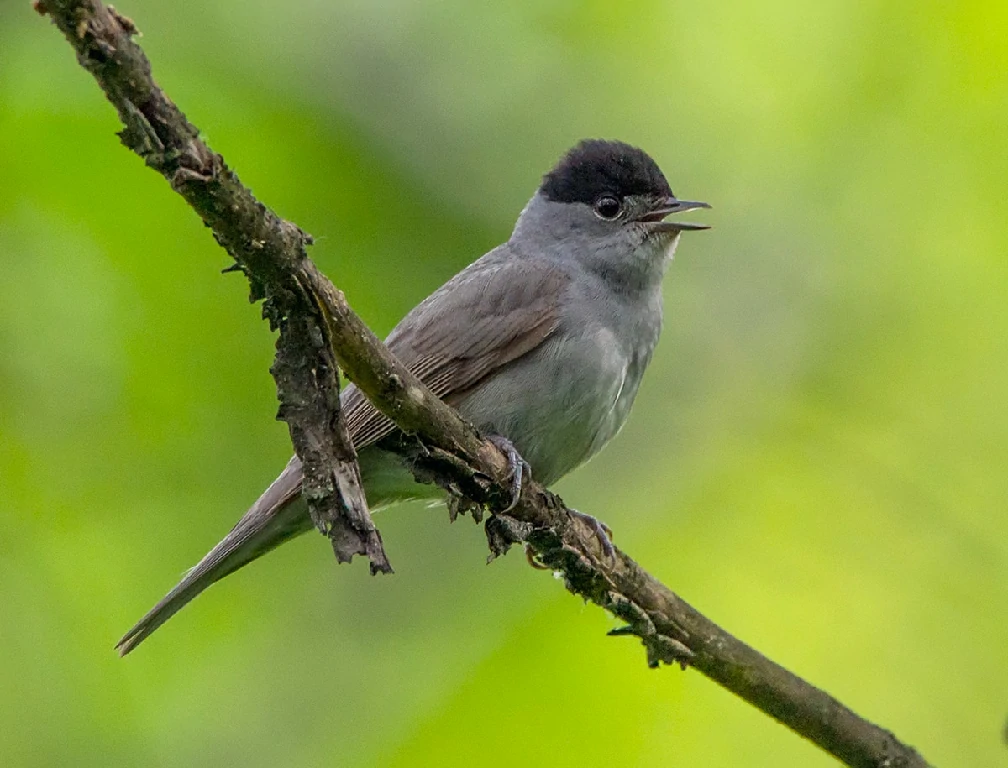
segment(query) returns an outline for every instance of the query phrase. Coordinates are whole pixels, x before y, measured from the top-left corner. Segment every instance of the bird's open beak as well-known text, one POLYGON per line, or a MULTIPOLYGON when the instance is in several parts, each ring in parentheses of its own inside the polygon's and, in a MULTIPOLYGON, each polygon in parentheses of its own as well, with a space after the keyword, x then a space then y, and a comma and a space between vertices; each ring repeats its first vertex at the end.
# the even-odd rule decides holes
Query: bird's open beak
POLYGON ((712 208, 705 202, 679 200, 673 197, 668 197, 658 201, 655 206, 637 218, 637 221, 652 224, 651 231, 672 232, 709 229, 710 225, 664 220, 669 215, 702 208, 712 208))

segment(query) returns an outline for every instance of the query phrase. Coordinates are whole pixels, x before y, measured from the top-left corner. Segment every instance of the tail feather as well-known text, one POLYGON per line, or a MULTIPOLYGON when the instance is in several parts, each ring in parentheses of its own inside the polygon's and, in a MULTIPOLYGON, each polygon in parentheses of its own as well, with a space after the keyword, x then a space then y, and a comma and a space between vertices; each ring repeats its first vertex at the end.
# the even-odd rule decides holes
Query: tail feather
POLYGON ((300 461, 295 456, 280 475, 221 541, 156 605, 117 643, 116 648, 121 656, 126 655, 184 606, 209 586, 292 538, 311 529, 312 523, 305 507, 299 500, 302 474, 300 461))

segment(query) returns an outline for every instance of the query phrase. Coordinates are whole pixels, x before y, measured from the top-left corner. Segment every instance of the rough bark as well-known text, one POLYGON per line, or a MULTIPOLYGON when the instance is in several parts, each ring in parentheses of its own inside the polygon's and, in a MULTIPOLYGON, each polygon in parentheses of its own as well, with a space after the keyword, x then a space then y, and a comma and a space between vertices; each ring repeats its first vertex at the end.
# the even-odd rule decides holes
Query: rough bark
POLYGON ((533 481, 525 484, 518 505, 503 515, 511 495, 507 459, 397 362, 305 255, 312 238, 259 203, 153 80, 148 60, 131 37, 137 32, 133 22, 96 0, 36 0, 34 9, 51 18, 73 47, 82 66, 93 75, 122 118, 122 142, 168 180, 202 218, 250 281, 252 300, 264 299, 263 314, 280 333, 274 373, 281 403, 279 417, 288 422, 294 447, 306 466, 304 489, 317 525, 328 534, 341 561, 357 553, 370 557, 372 570, 391 570, 363 499, 354 455, 339 408, 337 364, 405 434, 393 448, 409 459, 419 479, 437 483, 469 502, 453 506, 493 512, 485 527, 493 557, 516 543, 524 544, 538 563, 563 575, 567 589, 609 610, 627 624, 611 634, 633 634, 642 640, 650 667, 665 664, 694 668, 851 766, 918 767, 928 765, 916 751, 716 626, 617 548, 614 557, 606 557, 592 528, 567 508, 559 497, 533 481))

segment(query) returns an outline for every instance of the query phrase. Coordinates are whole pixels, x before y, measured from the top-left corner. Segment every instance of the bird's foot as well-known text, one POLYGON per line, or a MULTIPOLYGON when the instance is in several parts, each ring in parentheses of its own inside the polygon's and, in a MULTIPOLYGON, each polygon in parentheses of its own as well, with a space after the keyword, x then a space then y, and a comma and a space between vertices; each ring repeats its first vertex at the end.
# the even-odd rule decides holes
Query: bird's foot
POLYGON ((523 482, 526 477, 531 478, 531 469, 529 465, 521 456, 511 441, 500 435, 491 435, 486 438, 507 456, 511 473, 511 499, 507 507, 501 510, 501 514, 509 512, 518 504, 522 490, 523 482))
POLYGON ((599 543, 603 554, 607 560, 613 560, 615 557, 615 549, 611 540, 612 532, 608 526, 593 516, 574 509, 568 509, 569 512, 572 517, 578 518, 592 528, 599 543))

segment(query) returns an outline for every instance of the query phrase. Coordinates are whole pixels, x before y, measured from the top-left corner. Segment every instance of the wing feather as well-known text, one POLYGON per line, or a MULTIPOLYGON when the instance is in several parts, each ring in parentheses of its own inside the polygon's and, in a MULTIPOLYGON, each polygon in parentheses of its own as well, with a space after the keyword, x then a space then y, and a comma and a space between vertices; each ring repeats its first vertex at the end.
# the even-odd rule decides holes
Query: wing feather
MULTIPOLYGON (((441 399, 451 402, 492 373, 536 348, 555 331, 559 323, 559 301, 566 288, 568 277, 564 271, 547 264, 530 264, 513 257, 500 260, 486 257, 457 275, 405 317, 386 340, 390 350, 441 399)), ((343 404, 351 436, 358 450, 382 439, 394 430, 394 424, 372 405, 352 384, 346 389, 343 404)))

